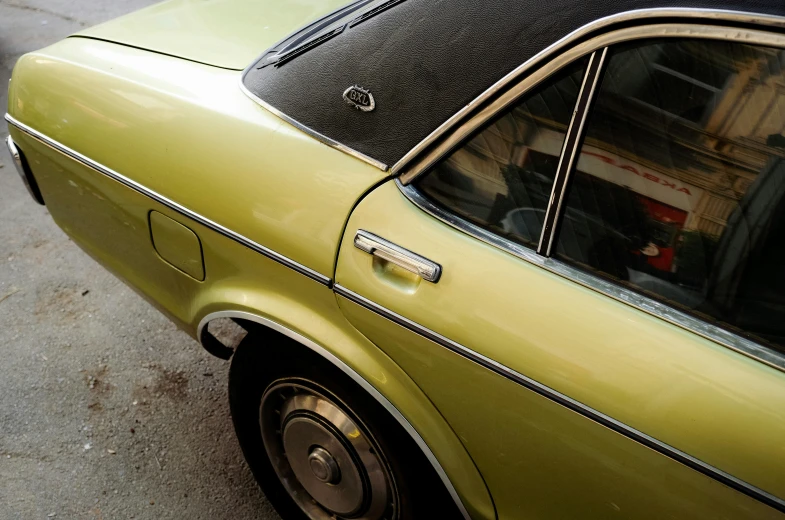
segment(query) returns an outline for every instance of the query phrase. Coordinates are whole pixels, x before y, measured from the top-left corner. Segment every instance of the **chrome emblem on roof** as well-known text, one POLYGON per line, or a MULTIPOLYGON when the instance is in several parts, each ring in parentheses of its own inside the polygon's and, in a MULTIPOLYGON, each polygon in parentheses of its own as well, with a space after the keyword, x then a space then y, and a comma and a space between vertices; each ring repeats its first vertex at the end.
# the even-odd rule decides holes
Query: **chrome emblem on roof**
POLYGON ((354 85, 346 89, 343 94, 344 100, 349 104, 362 111, 367 112, 373 111, 375 108, 375 101, 373 96, 368 90, 356 85, 354 85))

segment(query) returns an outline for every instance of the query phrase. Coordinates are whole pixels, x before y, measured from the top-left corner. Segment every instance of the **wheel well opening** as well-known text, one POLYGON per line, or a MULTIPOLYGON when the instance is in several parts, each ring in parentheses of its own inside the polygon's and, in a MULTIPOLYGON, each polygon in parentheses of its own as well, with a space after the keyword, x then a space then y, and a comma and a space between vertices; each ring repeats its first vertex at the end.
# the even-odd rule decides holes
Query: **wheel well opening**
POLYGON ((340 383, 344 388, 349 387, 352 393, 361 394, 375 410, 374 414, 383 416, 386 430, 406 445, 406 460, 401 462, 406 465, 412 464, 416 466, 422 479, 428 482, 428 487, 434 491, 430 498, 432 505, 438 505, 439 518, 469 518, 456 502, 455 490, 449 482, 441 467, 437 469, 420 444, 422 440, 417 433, 410 432, 400 421, 406 419, 390 412, 377 396, 365 388, 354 376, 349 374, 333 360, 282 332, 266 325, 247 320, 234 318, 234 324, 242 329, 242 337, 232 349, 234 356, 233 363, 240 361, 242 365, 254 359, 264 373, 279 364, 314 367, 340 383), (254 355, 248 357, 248 350, 254 351, 254 355))

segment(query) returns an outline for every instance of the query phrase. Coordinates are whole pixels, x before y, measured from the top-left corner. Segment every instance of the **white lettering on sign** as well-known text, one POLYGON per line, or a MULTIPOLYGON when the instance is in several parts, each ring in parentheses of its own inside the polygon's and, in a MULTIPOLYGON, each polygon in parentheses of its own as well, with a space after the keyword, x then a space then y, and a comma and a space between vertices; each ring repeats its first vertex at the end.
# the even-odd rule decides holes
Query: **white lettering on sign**
MULTIPOLYGON (((635 162, 630 161, 608 151, 589 145, 583 145, 576 167, 579 171, 624 187, 652 199, 689 212, 693 211, 704 191, 693 185, 684 183, 663 173, 656 173, 635 162)), ((559 132, 541 130, 530 149, 556 157, 560 155, 565 135, 559 132)))
POLYGON ((606 163, 611 164, 620 168, 631 172, 643 178, 691 196, 692 194, 688 188, 684 186, 678 186, 674 181, 670 181, 660 176, 644 171, 640 170, 634 166, 627 164, 619 163, 613 158, 589 151, 582 151, 581 154, 595 157, 606 163))

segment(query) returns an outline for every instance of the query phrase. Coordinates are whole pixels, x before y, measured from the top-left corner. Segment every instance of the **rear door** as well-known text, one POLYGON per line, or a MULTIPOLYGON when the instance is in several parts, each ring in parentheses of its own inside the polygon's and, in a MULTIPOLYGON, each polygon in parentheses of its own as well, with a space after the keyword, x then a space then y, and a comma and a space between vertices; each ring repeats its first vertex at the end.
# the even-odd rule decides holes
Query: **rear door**
MULTIPOLYGON (((411 375, 452 425, 485 478, 501 518, 783 518, 785 509, 785 363, 782 355, 785 333, 785 272, 780 251, 785 222, 785 96, 785 59, 779 38, 713 27, 700 39, 686 38, 658 27, 655 34, 668 36, 603 47, 529 87, 532 77, 516 87, 524 94, 488 119, 433 167, 378 187, 356 207, 346 228, 335 277, 339 303, 349 320, 411 375)), ((636 28, 641 38, 655 29, 636 28)))

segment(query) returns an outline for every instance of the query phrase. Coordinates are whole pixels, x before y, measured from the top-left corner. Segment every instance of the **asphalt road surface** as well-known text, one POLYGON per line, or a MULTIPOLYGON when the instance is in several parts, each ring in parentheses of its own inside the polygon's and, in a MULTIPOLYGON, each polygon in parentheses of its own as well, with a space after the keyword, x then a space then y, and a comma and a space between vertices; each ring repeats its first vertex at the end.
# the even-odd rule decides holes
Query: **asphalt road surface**
MULTIPOLYGON (((0 519, 143 519, 194 518, 271 519, 278 518, 254 481, 244 461, 233 432, 226 395, 228 363, 212 358, 194 341, 76 247, 52 221, 45 208, 35 204, 23 188, 4 145, 0 151, 0 519)), ((147 0, 0 0, 0 106, 3 114, 7 103, 6 88, 14 63, 21 54, 44 47, 76 31, 155 2, 147 0)), ((0 138, 8 132, 4 121, 0 123, 0 138)))

